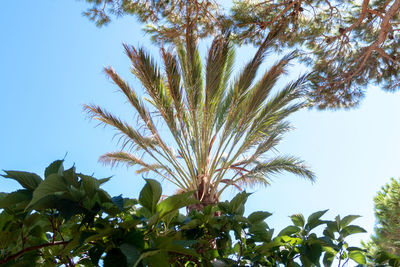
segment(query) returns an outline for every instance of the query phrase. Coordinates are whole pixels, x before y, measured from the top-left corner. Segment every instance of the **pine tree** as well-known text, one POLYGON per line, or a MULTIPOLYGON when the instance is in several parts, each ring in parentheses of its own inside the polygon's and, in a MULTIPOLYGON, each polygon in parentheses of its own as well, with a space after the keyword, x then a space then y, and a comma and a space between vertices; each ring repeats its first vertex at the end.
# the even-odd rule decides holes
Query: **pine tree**
POLYGON ((398 90, 400 83, 400 11, 400 0, 375 0, 351 1, 313 0, 309 1, 299 0, 252 1, 248 0, 235 1, 230 12, 224 11, 216 0, 193 0, 189 1, 175 0, 171 1, 133 0, 86 0, 93 5, 85 14, 100 25, 110 22, 110 14, 123 15, 135 14, 142 23, 148 24, 145 30, 152 34, 154 41, 160 41, 164 43, 183 35, 186 22, 184 18, 188 13, 193 18, 191 22, 196 24, 200 37, 207 37, 228 28, 233 31, 237 44, 249 43, 259 45, 270 32, 279 29, 280 34, 276 36, 275 48, 279 50, 286 47, 299 47, 303 50, 302 60, 314 70, 314 75, 310 77, 313 86, 308 95, 311 104, 319 108, 348 108, 357 105, 364 95, 368 84, 378 84, 385 90, 391 91, 398 90))
POLYGON ((381 191, 379 191, 374 199, 376 222, 375 234, 372 238, 372 243, 377 250, 400 256, 400 181, 392 178, 390 183, 382 187, 381 191))

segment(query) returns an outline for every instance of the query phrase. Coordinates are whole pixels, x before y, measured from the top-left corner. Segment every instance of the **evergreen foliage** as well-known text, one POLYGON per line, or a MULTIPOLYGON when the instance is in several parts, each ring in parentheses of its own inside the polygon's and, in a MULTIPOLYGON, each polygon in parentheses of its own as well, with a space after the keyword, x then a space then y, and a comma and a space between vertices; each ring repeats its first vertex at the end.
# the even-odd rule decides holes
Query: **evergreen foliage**
POLYGON ((400 180, 392 178, 391 182, 382 187, 381 191, 379 191, 374 199, 376 222, 375 232, 370 241, 364 245, 368 250, 370 258, 377 259, 381 262, 389 263, 390 266, 400 266, 400 180))
POLYGON ((400 257, 400 181, 392 178, 390 183, 385 185, 377 194, 377 195, 374 199, 375 209, 375 213, 377 221, 377 226, 375 230, 375 235, 373 239, 378 248, 386 251, 393 254, 398 254, 400 257))
POLYGON ((184 29, 189 25, 195 25, 199 37, 206 37, 228 29, 234 33, 233 37, 239 44, 248 43, 260 45, 268 33, 277 32, 274 47, 278 50, 293 46, 301 48, 303 61, 313 69, 314 74, 311 78, 313 88, 309 92, 309 103, 319 108, 347 108, 357 105, 364 95, 368 84, 378 84, 385 90, 393 91, 399 89, 400 57, 398 52, 400 48, 400 0, 365 0, 361 1, 303 0, 284 0, 264 1, 242 0, 234 1, 230 11, 224 10, 218 1, 204 0, 189 1, 175 0, 171 1, 133 0, 86 0, 94 5, 85 14, 100 25, 110 22, 110 14, 125 15, 136 15, 140 22, 147 24, 145 30, 152 34, 154 41, 165 43, 178 39, 184 35, 184 29))

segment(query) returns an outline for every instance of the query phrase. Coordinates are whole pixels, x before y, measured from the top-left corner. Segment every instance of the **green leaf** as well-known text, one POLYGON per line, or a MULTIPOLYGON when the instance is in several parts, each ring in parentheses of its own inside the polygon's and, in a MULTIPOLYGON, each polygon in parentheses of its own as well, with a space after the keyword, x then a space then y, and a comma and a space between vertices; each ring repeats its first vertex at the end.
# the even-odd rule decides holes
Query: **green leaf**
POLYGON ((312 224, 320 219, 320 217, 321 217, 329 210, 327 209, 328 210, 319 211, 312 214, 308 217, 307 224, 312 224))
POLYGON ((324 236, 329 239, 335 240, 335 236, 333 232, 327 228, 323 231, 324 236))
POLYGON ((252 225, 253 224, 263 221, 267 218, 272 215, 272 213, 261 211, 257 211, 252 213, 248 216, 248 219, 252 225))
POLYGON ((63 175, 64 167, 63 169, 63 164, 64 160, 57 160, 52 163, 45 169, 45 173, 44 174, 46 179, 49 175, 53 174, 57 174, 61 176, 63 175))
POLYGON ((164 252, 166 251, 161 251, 158 253, 156 253, 146 257, 146 262, 148 263, 143 265, 145 266, 164 267, 170 267, 170 265, 168 261, 169 259, 168 253, 164 252))
POLYGON ((124 242, 135 246, 136 247, 140 249, 143 249, 145 244, 144 239, 143 233, 138 231, 132 230, 130 232, 126 234, 124 238, 124 242))
POLYGON ((279 232, 278 236, 282 236, 286 235, 289 236, 296 233, 300 232, 301 229, 299 227, 295 226, 291 226, 293 225, 285 227, 282 231, 281 229, 280 234, 279 232))
POLYGON ((123 243, 120 247, 120 248, 122 252, 126 257, 127 262, 127 266, 133 266, 135 263, 140 257, 140 252, 136 247, 132 245, 127 243, 123 243))
POLYGON ((239 211, 240 208, 244 205, 247 200, 248 196, 252 194, 251 193, 241 192, 242 193, 238 193, 230 202, 230 208, 231 212, 235 213, 239 211))
POLYGON ((112 177, 106 177, 108 178, 96 179, 98 182, 99 186, 109 181, 112 177))
POLYGON ((86 194, 90 197, 93 197, 95 193, 99 188, 100 186, 100 182, 96 178, 89 176, 81 174, 79 174, 79 176, 81 179, 82 184, 86 194))
POLYGON ((111 200, 114 204, 115 205, 122 211, 123 211, 124 207, 124 199, 122 198, 122 194, 118 196, 116 196, 111 198, 111 200))
POLYGON ((46 197, 46 196, 53 195, 56 193, 61 192, 65 192, 67 189, 63 177, 62 177, 57 174, 51 174, 37 187, 33 193, 33 197, 27 208, 29 208, 33 206, 40 200, 46 197))
POLYGON ((104 267, 123 267, 127 266, 127 261, 126 257, 123 252, 119 249, 118 248, 114 248, 109 251, 108 252, 104 259, 104 267))
POLYGON ((74 166, 69 169, 65 171, 64 170, 63 176, 67 184, 67 185, 71 185, 76 188, 80 188, 79 187, 78 177, 75 171, 75 167, 74 166))
POLYGON ((326 252, 324 256, 323 261, 324 266, 329 267, 327 266, 331 266, 335 257, 335 254, 330 253, 326 252))
POLYGON ((252 238, 253 239, 257 242, 262 242, 260 241, 266 242, 270 242, 271 239, 274 231, 274 229, 269 229, 267 224, 263 221, 261 221, 259 222, 251 225, 249 229, 249 232, 253 235, 252 238))
POLYGON ((306 227, 307 231, 309 231, 320 225, 325 223, 324 221, 320 220, 320 216, 321 217, 329 210, 325 210, 323 211, 319 211, 312 214, 308 217, 307 224, 305 225, 305 229, 306 227))
POLYGON ((156 209, 157 204, 161 196, 162 190, 160 183, 158 181, 151 179, 144 179, 146 180, 146 184, 143 188, 140 193, 139 199, 139 203, 144 207, 148 209, 150 212, 154 213, 156 209))
POLYGON ((304 250, 305 254, 310 261, 315 264, 318 264, 320 257, 322 253, 322 248, 320 244, 306 244, 304 248, 304 250))
MULTIPOLYGON (((79 205, 78 202, 69 200, 70 199, 57 199, 57 201, 53 202, 53 204, 52 206, 57 209, 60 213, 61 216, 67 221, 72 217, 75 215, 80 213, 84 211, 83 210, 79 205)), ((37 207, 38 202, 35 206, 37 207)))
POLYGON ((366 230, 359 226, 355 225, 351 225, 344 227, 340 232, 340 233, 343 238, 353 234, 362 233, 366 233, 366 230))
POLYGON ((148 219, 148 225, 151 226, 157 224, 158 224, 159 220, 159 213, 157 213, 159 212, 155 213, 149 218, 148 219))
POLYGON ((6 175, 2 175, 3 177, 13 179, 20 183, 22 187, 32 191, 35 190, 42 181, 42 179, 37 174, 33 173, 17 171, 3 171, 7 174, 6 175))
POLYGON ((295 214, 290 217, 295 226, 302 227, 304 227, 305 223, 305 219, 303 215, 301 214, 295 214))
POLYGON ((142 260, 148 257, 150 257, 158 254, 159 252, 160 254, 160 250, 148 250, 150 251, 143 252, 140 256, 140 257, 136 262, 134 265, 134 267, 138 266, 142 260))
POLYGON ((6 208, 13 205, 26 201, 28 201, 26 204, 31 200, 32 196, 32 192, 28 190, 24 189, 20 190, 18 190, 14 192, 7 194, 6 195, 3 199, 0 200, 0 208, 6 208))
POLYGON ((362 216, 356 215, 347 215, 349 216, 345 216, 340 222, 340 227, 343 227, 341 228, 348 226, 350 222, 351 223, 354 220, 362 216))
POLYGON ((164 217, 168 213, 177 211, 181 208, 190 205, 194 204, 199 203, 199 201, 193 198, 193 192, 187 192, 185 193, 171 196, 159 203, 156 208, 156 211, 160 213, 160 218, 164 217))
POLYGON ((359 264, 366 264, 366 259, 364 253, 360 252, 362 251, 358 251, 354 250, 356 251, 350 251, 348 255, 349 258, 353 260, 359 264))

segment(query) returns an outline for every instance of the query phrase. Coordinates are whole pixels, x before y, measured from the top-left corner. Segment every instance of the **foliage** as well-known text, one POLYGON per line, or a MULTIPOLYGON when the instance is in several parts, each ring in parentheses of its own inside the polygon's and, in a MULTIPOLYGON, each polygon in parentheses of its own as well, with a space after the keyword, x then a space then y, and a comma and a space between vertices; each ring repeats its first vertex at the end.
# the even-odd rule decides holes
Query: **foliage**
POLYGON ((274 86, 278 79, 284 74, 289 63, 295 57, 295 53, 290 53, 264 72, 260 80, 255 82, 256 74, 265 57, 271 42, 267 37, 254 56, 232 82, 230 78, 234 62, 234 51, 229 41, 229 34, 216 37, 209 49, 204 71, 201 62, 195 40, 190 32, 186 32, 185 43, 179 44, 176 48, 177 55, 162 48, 163 67, 158 67, 152 57, 144 50, 125 45, 125 50, 133 65, 132 72, 143 86, 148 96, 146 106, 140 99, 135 91, 109 66, 104 70, 126 97, 138 117, 139 125, 135 127, 130 125, 109 112, 96 105, 84 106, 90 116, 117 130, 122 142, 122 151, 108 153, 101 157, 101 161, 112 165, 121 163, 130 166, 139 165, 139 173, 152 172, 176 185, 183 192, 195 191, 195 197, 203 203, 198 207, 218 202, 220 194, 229 186, 234 186, 240 189, 241 185, 268 184, 269 176, 285 171, 313 180, 315 175, 298 159, 292 156, 270 155, 285 133, 291 128, 285 118, 305 105, 301 100, 307 76, 302 76, 297 80, 288 84, 284 88, 273 95, 274 86), (162 133, 160 125, 168 127, 168 135, 162 133), (160 118, 159 122, 155 121, 156 117, 160 118))
POLYGON ((400 181, 393 178, 392 177, 391 182, 382 187, 381 191, 379 191, 374 199, 376 221, 375 234, 371 236, 371 240, 365 245, 367 248, 371 257, 379 259, 382 262, 389 262, 390 266, 400 266, 400 181))
POLYGON ((351 260, 361 264, 365 263, 364 251, 359 248, 349 246, 345 240, 350 235, 365 232, 362 228, 349 223, 360 216, 337 217, 332 221, 320 219, 327 211, 314 212, 306 219, 300 213, 290 216, 293 224, 283 229, 276 235, 264 221, 271 213, 260 211, 244 216, 245 203, 250 193, 240 192, 231 200, 208 206, 201 211, 193 210, 186 216, 179 213, 179 209, 196 202, 191 193, 176 195, 161 200, 162 188, 156 180, 147 179, 138 200, 125 198, 121 196, 111 197, 103 190, 98 187, 109 179, 98 179, 75 172, 75 167, 64 171, 62 165, 62 161, 55 161, 46 170, 46 174, 43 180, 34 173, 6 171, 5 177, 18 181, 23 188, 14 192, 1 194, 0 205, 4 210, 0 213, 0 265, 5 266, 100 266, 249 266, 277 266, 281 264, 288 266, 319 266, 321 260, 325 266, 331 266, 333 260, 339 261, 339 267, 351 260), (317 227, 326 227, 321 237, 315 233, 317 227))
POLYGON ((92 8, 85 13, 100 26, 110 21, 110 13, 121 15, 136 15, 142 23, 147 23, 146 31, 152 34, 154 40, 164 43, 179 39, 184 34, 186 27, 195 27, 199 37, 205 37, 227 29, 233 30, 236 42, 260 45, 268 33, 277 32, 275 45, 277 49, 289 46, 300 47, 304 53, 302 59, 314 69, 315 75, 311 77, 313 88, 309 93, 310 103, 320 108, 350 107, 356 105, 363 96, 366 85, 375 83, 387 90, 398 90, 400 65, 398 52, 400 44, 399 25, 400 15, 400 0, 367 0, 359 1, 303 0, 259 1, 241 0, 234 1, 230 12, 224 11, 217 1, 204 0, 188 1, 176 0, 172 1, 128 0, 86 0, 92 4, 92 8))

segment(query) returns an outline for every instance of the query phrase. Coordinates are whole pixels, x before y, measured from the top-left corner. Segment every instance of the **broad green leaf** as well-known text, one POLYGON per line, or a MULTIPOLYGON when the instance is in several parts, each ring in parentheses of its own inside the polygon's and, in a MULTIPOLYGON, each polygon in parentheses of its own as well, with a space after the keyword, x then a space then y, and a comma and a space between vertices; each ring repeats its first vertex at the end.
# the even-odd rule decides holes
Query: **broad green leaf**
POLYGON ((140 251, 133 245, 127 243, 123 243, 120 247, 121 250, 124 255, 126 256, 127 264, 128 267, 133 266, 140 257, 140 251))
POLYGON ((143 249, 145 244, 144 241, 144 237, 142 232, 131 230, 130 232, 125 235, 124 240, 125 243, 128 243, 140 249, 143 249))
POLYGON ((333 240, 335 239, 335 236, 333 232, 328 228, 326 228, 323 232, 323 233, 325 236, 326 237, 333 240))
POLYGON ((196 240, 173 240, 172 243, 175 244, 176 244, 182 247, 189 247, 193 245, 198 243, 198 241, 196 240))
POLYGON ((112 177, 106 177, 108 178, 97 179, 98 183, 99 181, 99 186, 109 181, 112 177))
POLYGON ((334 235, 332 239, 332 237, 327 235, 327 230, 324 230, 324 236, 317 239, 320 241, 321 245, 326 246, 335 246, 335 243, 334 245, 333 240, 335 240, 334 235))
POLYGON ((282 231, 281 229, 280 234, 279 232, 278 236, 282 236, 286 235, 289 236, 296 233, 300 232, 301 229, 299 227, 295 226, 291 226, 293 225, 285 227, 282 231))
POLYGON ((170 224, 175 217, 179 215, 179 210, 178 210, 168 213, 164 216, 163 215, 163 220, 167 227, 169 227, 170 224))
POLYGON ((202 224, 202 221, 198 219, 193 219, 186 223, 180 228, 183 230, 188 230, 193 229, 197 227, 202 224))
POLYGON ((349 247, 348 246, 347 251, 362 251, 364 250, 358 247, 349 247))
POLYGON ((341 218, 340 225, 341 228, 348 226, 350 222, 351 223, 354 220, 362 216, 356 215, 347 215, 349 216, 345 216, 342 220, 341 218))
POLYGON ((42 179, 37 174, 33 173, 17 171, 3 171, 7 174, 6 175, 2 175, 3 177, 13 179, 20 183, 22 187, 32 191, 35 190, 42 181, 42 179))
POLYGON ((256 252, 262 254, 268 253, 272 248, 279 247, 284 245, 286 244, 282 242, 280 238, 274 238, 274 240, 270 242, 267 242, 262 244, 256 248, 256 252))
POLYGON ((159 222, 159 218, 160 214, 158 212, 154 214, 148 219, 148 225, 151 226, 158 223, 159 222))
POLYGON ((0 200, 0 208, 6 208, 15 204, 21 203, 22 202, 27 201, 26 205, 31 199, 32 197, 32 192, 28 190, 24 189, 20 190, 18 190, 14 192, 7 194, 6 195, 3 199, 0 200))
POLYGON ((168 253, 164 251, 160 251, 160 252, 149 256, 145 259, 147 264, 143 265, 145 266, 164 267, 170 267, 170 265, 168 261, 169 259, 168 253))
POLYGON ((160 218, 164 217, 167 214, 171 212, 175 212, 179 210, 181 208, 190 205, 198 203, 199 201, 193 198, 193 192, 187 192, 185 193, 171 196, 159 203, 156 207, 156 211, 160 213, 160 218))
POLYGON ((330 267, 332 264, 336 254, 331 253, 327 252, 326 252, 323 259, 323 263, 325 267, 330 267))
POLYGON ((71 185, 76 188, 79 188, 78 176, 75 171, 75 167, 74 166, 69 169, 65 171, 64 170, 63 176, 67 184, 68 185, 70 186, 71 185))
MULTIPOLYGON (((67 199, 56 199, 58 200, 53 203, 53 207, 57 209, 60 213, 61 216, 67 221, 72 217, 75 215, 80 213, 84 210, 80 207, 78 202, 67 199)), ((37 204, 34 206, 38 206, 38 202, 37 204)))
POLYGON ((235 213, 238 212, 242 205, 243 206, 247 200, 248 196, 252 194, 251 193, 241 192, 242 193, 238 193, 230 202, 230 208, 231 212, 235 213))
POLYGON ((122 198, 122 194, 118 196, 116 196, 111 198, 111 200, 114 204, 115 205, 122 211, 123 211, 124 207, 124 199, 122 198))
POLYGON ((362 233, 366 233, 366 230, 359 226, 355 225, 349 225, 345 227, 340 231, 340 233, 343 238, 353 234, 362 233))
POLYGON ((63 164, 64 160, 57 160, 52 163, 45 169, 45 173, 44 174, 46 179, 49 175, 53 174, 57 174, 61 176, 63 175, 64 167, 63 169, 63 164))
POLYGON ((169 252, 173 252, 185 255, 189 255, 191 256, 198 257, 199 255, 192 249, 188 249, 182 246, 177 244, 174 242, 175 243, 170 243, 170 244, 163 248, 162 249, 169 252))
POLYGON ((301 214, 295 214, 290 217, 295 226, 302 227, 304 227, 305 223, 305 219, 303 215, 301 214))
POLYGON ((260 211, 257 211, 252 213, 248 216, 248 220, 253 224, 257 223, 261 221, 263 221, 267 218, 272 215, 272 213, 260 211))
POLYGON ((139 203, 144 207, 148 209, 149 211, 153 213, 156 211, 156 207, 159 200, 161 196, 162 190, 160 183, 158 181, 151 179, 144 179, 146 180, 146 184, 143 188, 140 193, 139 199, 139 203))
POLYGON ((138 259, 134 265, 134 267, 135 267, 139 265, 141 261, 147 257, 153 256, 161 252, 160 250, 151 250, 144 252, 141 254, 139 259, 138 259))
POLYGON ((319 262, 320 257, 322 253, 322 246, 316 243, 314 244, 306 244, 304 248, 305 255, 306 255, 309 260, 313 263, 317 265, 319 262))
POLYGON ((85 192, 89 197, 93 197, 95 193, 99 188, 100 185, 99 180, 98 180, 95 178, 90 176, 79 174, 80 178, 81 178, 81 182, 85 191, 85 192))
POLYGON ((156 248, 162 251, 174 252, 179 254, 195 256, 195 257, 200 256, 192 249, 188 249, 183 246, 188 246, 192 242, 186 243, 183 239, 182 242, 176 242, 170 237, 160 237, 155 240, 155 244, 156 248))
POLYGON ((54 195, 55 193, 64 192, 67 190, 63 177, 62 177, 57 174, 51 174, 35 189, 33 193, 33 197, 27 208, 34 206, 36 202, 45 197, 50 195, 54 195))
POLYGON ((328 221, 327 223, 326 221, 327 229, 332 233, 334 233, 339 231, 339 229, 337 223, 334 221, 328 221))
POLYGON ((362 251, 358 251, 354 250, 356 251, 351 251, 348 253, 348 257, 356 262, 360 264, 366 264, 366 259, 364 253, 360 252, 362 251))
POLYGON ((250 233, 256 236, 259 235, 265 235, 267 233, 268 229, 268 224, 263 221, 259 221, 259 222, 250 226, 249 231, 250 233))
POLYGON ((307 224, 313 224, 319 220, 328 210, 322 210, 324 211, 319 211, 314 213, 309 216, 307 220, 307 224))
POLYGON ((319 219, 329 210, 325 210, 323 211, 319 211, 312 214, 308 217, 307 224, 306 223, 305 228, 308 232, 309 231, 315 228, 320 225, 324 224, 325 222, 319 219))

